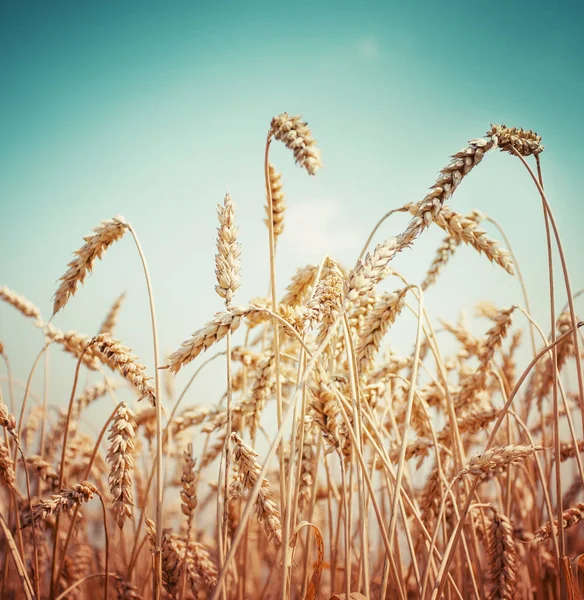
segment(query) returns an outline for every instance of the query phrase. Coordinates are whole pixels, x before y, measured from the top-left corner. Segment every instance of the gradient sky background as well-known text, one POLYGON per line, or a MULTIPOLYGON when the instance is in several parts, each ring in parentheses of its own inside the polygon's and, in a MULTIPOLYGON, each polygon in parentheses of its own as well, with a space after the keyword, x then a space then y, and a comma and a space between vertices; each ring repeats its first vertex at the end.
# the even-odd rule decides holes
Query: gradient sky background
MULTIPOLYGON (((282 289, 297 266, 319 261, 326 252, 351 266, 375 221, 389 209, 422 198, 437 172, 468 139, 483 135, 492 122, 532 128, 543 136, 546 185, 566 249, 575 290, 583 286, 583 205, 581 195, 584 73, 583 9, 581 2, 476 2, 468 4, 380 2, 111 2, 2 2, 0 12, 0 281, 34 301, 48 319, 57 279, 64 273, 72 251, 99 221, 121 213, 138 231, 149 262, 156 297, 162 350, 171 351, 222 307, 214 287, 215 207, 228 189, 238 205, 244 282, 236 300, 241 304, 266 293, 268 282, 267 231, 263 224, 263 150, 270 117, 284 111, 305 115, 318 141, 326 167, 312 179, 294 165, 290 152, 274 143, 271 158, 283 175, 287 200, 286 229, 278 249, 278 285, 282 289)), ((545 247, 540 200, 522 165, 510 156, 492 152, 456 193, 451 206, 462 213, 478 208, 499 220, 512 241, 530 293, 536 318, 549 330, 545 247)), ((117 334, 153 369, 148 307, 142 270, 130 237, 110 249, 91 277, 54 321, 59 327, 94 334, 114 298, 125 289, 128 293, 117 334)), ((504 306, 522 301, 516 281, 469 248, 461 248, 427 298, 430 313, 452 319, 482 297, 504 306)), ((25 379, 43 336, 8 306, 0 308, 0 337, 20 379, 25 379)), ((412 281, 420 282, 443 235, 431 230, 394 263, 412 281)), ((52 351, 51 402, 63 404, 73 376, 73 362, 56 349, 52 351)), ((216 402, 211 369, 195 390, 192 402, 216 402)), ((402 230, 404 218, 385 223, 376 241, 402 230)), ((389 339, 398 349, 409 350, 414 338, 389 339)), ((398 287, 389 280, 381 289, 398 287)))

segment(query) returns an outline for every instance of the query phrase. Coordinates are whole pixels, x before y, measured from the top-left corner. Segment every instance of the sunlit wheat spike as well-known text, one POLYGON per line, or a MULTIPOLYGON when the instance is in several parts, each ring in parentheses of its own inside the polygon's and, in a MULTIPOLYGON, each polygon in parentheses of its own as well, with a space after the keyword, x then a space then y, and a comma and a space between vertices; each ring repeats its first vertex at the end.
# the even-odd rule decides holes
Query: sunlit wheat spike
POLYGON ((98 334, 106 333, 113 334, 114 329, 117 324, 119 313, 123 302, 126 296, 126 292, 124 292, 118 296, 112 305, 100 327, 98 334))
POLYGON ((443 240, 440 245, 424 280, 421 284, 421 288, 425 290, 436 281, 438 276, 449 260, 454 254, 459 244, 452 236, 448 235, 443 240))
POLYGON ((226 335, 228 331, 234 332, 239 327, 242 318, 248 314, 249 310, 238 306, 231 306, 228 311, 217 313, 214 318, 210 321, 201 329, 195 332, 190 339, 182 343, 180 348, 168 357, 165 368, 169 368, 171 372, 176 373, 185 365, 192 361, 203 351, 222 339, 226 335))
MULTIPOLYGON (((279 512, 274 501, 274 497, 271 491, 267 480, 264 477, 256 502, 256 513, 258 520, 263 524, 265 533, 269 539, 273 539, 277 547, 281 546, 282 536, 282 526, 279 512)), ((244 444, 242 440, 236 433, 232 433, 231 438, 234 445, 233 449, 235 466, 242 477, 242 483, 246 489, 253 489, 259 478, 261 468, 256 459, 257 453, 250 447, 244 444)))
POLYGON ((83 481, 70 488, 63 489, 58 493, 53 495, 48 499, 42 500, 33 507, 32 513, 26 512, 23 517, 21 523, 23 529, 46 518, 50 515, 56 515, 62 511, 68 513, 75 507, 83 503, 89 502, 95 493, 97 493, 97 488, 91 483, 87 481, 83 481))
POLYGON ((310 175, 314 175, 322 165, 319 151, 316 147, 316 143, 309 128, 300 116, 290 116, 285 112, 273 118, 271 123, 270 132, 276 139, 282 141, 289 149, 293 151, 296 163, 305 168, 310 175))
POLYGON ((494 510, 494 515, 490 526, 488 550, 489 572, 489 578, 492 586, 488 598, 490 600, 513 600, 516 582, 517 559, 512 526, 508 517, 494 510))
POLYGON ((404 303, 404 298, 408 287, 395 291, 391 294, 387 293, 382 296, 376 304, 366 319, 363 329, 356 351, 358 365, 361 373, 365 373, 373 367, 375 357, 381 345, 382 340, 389 328, 395 321, 403 307, 404 303))
POLYGON ((110 220, 106 220, 93 229, 93 233, 83 238, 85 242, 82 247, 74 252, 75 257, 68 265, 69 269, 60 279, 61 283, 56 292, 54 297, 53 314, 55 314, 65 306, 71 296, 75 294, 78 285, 83 283, 87 274, 91 272, 94 261, 98 258, 115 242, 122 238, 128 227, 122 216, 117 216, 110 220))
POLYGON ((107 334, 100 334, 92 339, 89 346, 94 349, 99 359, 113 370, 121 374, 126 380, 130 382, 139 393, 142 398, 147 398, 153 406, 156 400, 154 387, 149 382, 152 378, 145 373, 146 369, 144 365, 139 362, 136 356, 132 354, 130 349, 107 334))
POLYGON ((272 219, 274 238, 274 243, 283 232, 284 228, 284 214, 286 207, 284 194, 282 190, 283 185, 281 179, 281 175, 270 162, 269 167, 269 183, 272 200, 272 216, 269 212, 269 207, 266 203, 265 208, 267 216, 265 220, 266 225, 269 225, 269 219, 272 219))
POLYGON ((328 258, 323 267, 321 276, 318 282, 312 298, 308 303, 304 314, 305 328, 309 330, 324 322, 328 324, 332 324, 341 307, 344 277, 342 272, 336 263, 332 259, 328 258))
POLYGON ((231 304, 234 294, 240 285, 240 259, 241 251, 238 242, 238 228, 235 224, 235 205, 229 193, 225 193, 224 206, 218 205, 217 212, 220 225, 217 230, 217 253, 215 257, 216 270, 215 271, 218 283, 215 287, 216 292, 224 299, 227 306, 231 304))
POLYGON ((498 147, 503 151, 513 153, 511 147, 523 156, 536 155, 543 151, 544 147, 541 143, 541 136, 530 130, 525 130, 521 128, 509 127, 502 125, 491 125, 491 130, 486 134, 496 140, 498 147))
POLYGON ((281 303, 291 306, 299 306, 304 303, 309 296, 311 292, 318 269, 316 265, 308 265, 304 267, 298 268, 293 276, 291 281, 287 287, 287 291, 282 299, 281 303))
POLYGON ((6 286, 0 286, 0 299, 11 305, 22 314, 27 317, 32 318, 40 322, 41 318, 40 310, 31 302, 22 296, 18 294, 6 286))
MULTIPOLYGON (((488 237, 484 231, 479 228, 477 219, 473 218, 473 214, 465 216, 460 214, 445 206, 435 218, 436 224, 443 229, 448 232, 453 241, 458 244, 463 243, 471 246, 480 253, 484 255, 491 261, 499 265, 510 274, 513 275, 514 271, 511 255, 507 250, 503 248, 494 240, 488 237)), ((412 206, 409 211, 413 212, 416 209, 412 206)))
MULTIPOLYGON (((584 503, 579 503, 574 506, 569 508, 563 512, 562 523, 564 529, 571 528, 584 520, 584 503)), ((552 536, 552 527, 549 521, 534 533, 533 543, 540 544, 552 536)), ((558 523, 555 519, 553 530, 555 535, 558 523)))
POLYGON ((82 356, 82 361, 90 370, 98 370, 100 362, 96 355, 95 350, 88 345, 91 340, 90 336, 73 331, 62 332, 50 323, 43 329, 47 339, 60 345, 66 352, 71 354, 78 359, 82 356))
POLYGON ((110 471, 108 479, 113 502, 114 512, 118 526, 122 529, 126 519, 131 517, 132 507, 134 503, 132 487, 132 474, 135 458, 135 445, 136 425, 132 411, 123 402, 117 411, 112 423, 108 439, 110 443, 106 459, 110 466, 110 471))
POLYGON ((480 138, 469 141, 467 146, 452 156, 449 164, 441 170, 438 178, 422 201, 415 205, 415 215, 403 232, 397 236, 389 238, 376 246, 373 252, 368 252, 364 259, 359 261, 349 277, 346 287, 346 292, 349 299, 353 300, 374 288, 388 273, 389 263, 398 252, 411 245, 416 238, 435 220, 446 200, 450 198, 460 183, 482 159, 485 153, 493 147, 494 141, 480 138))
POLYGON ((513 463, 521 462, 532 455, 537 451, 543 450, 543 446, 533 446, 515 445, 511 444, 506 446, 492 448, 487 451, 472 458, 467 465, 460 473, 463 474, 480 475, 513 463))

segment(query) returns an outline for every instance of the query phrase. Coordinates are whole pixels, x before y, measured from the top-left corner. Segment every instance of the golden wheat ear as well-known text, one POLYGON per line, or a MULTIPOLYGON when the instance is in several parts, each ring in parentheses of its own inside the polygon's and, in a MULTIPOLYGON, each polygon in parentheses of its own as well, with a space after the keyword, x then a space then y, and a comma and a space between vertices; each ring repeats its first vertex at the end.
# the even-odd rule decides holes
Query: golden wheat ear
POLYGON ((54 296, 53 315, 62 309, 76 292, 78 285, 83 283, 88 273, 92 271, 94 261, 98 258, 115 242, 122 238, 129 227, 123 217, 117 216, 110 220, 106 220, 93 229, 93 233, 85 237, 83 246, 74 252, 75 257, 68 265, 69 269, 60 279, 61 283, 54 296))
POLYGON ((316 143, 306 122, 299 116, 289 116, 286 111, 272 119, 269 136, 273 135, 277 140, 281 141, 293 152, 296 163, 303 167, 311 175, 315 175, 318 169, 322 167, 322 162, 320 157, 320 153, 316 146, 316 143))

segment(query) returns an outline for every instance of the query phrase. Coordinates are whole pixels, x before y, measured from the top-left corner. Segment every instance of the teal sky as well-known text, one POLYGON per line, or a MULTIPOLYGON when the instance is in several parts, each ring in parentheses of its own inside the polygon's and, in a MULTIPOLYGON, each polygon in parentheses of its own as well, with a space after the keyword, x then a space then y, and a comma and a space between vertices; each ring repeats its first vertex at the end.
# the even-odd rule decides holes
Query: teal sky
MULTIPOLYGON (((171 350, 222 307, 214 291, 215 206, 229 189, 239 208, 244 282, 237 302, 243 304, 267 291, 267 233, 263 224, 263 149, 270 118, 283 111, 306 116, 322 151, 325 168, 313 179, 296 167, 288 151, 274 145, 271 159, 282 172, 289 209, 278 258, 279 286, 283 287, 296 266, 319 261, 326 251, 350 266, 377 219, 390 208, 422 198, 441 166, 470 138, 481 136, 493 122, 532 128, 543 136, 546 186, 568 254, 575 290, 583 285, 581 224, 584 217, 580 180, 584 126, 583 106, 584 10, 581 3, 515 2, 454 3, 440 2, 119 2, 2 2, 0 16, 0 280, 38 304, 48 319, 56 281, 83 237, 101 220, 120 213, 137 228, 151 267, 163 349, 171 350)), ((499 220, 513 241, 539 319, 547 330, 546 262, 540 201, 522 166, 511 157, 492 153, 458 190, 451 205, 462 213, 478 208, 499 220)), ((131 239, 123 239, 95 268, 95 273, 55 321, 59 327, 93 333, 113 299, 123 290, 129 291, 118 334, 152 368, 149 324, 143 276, 131 239)), ((452 318, 482 297, 503 305, 521 301, 517 282, 464 247, 426 298, 433 314, 452 318)), ((0 337, 23 379, 43 339, 8 307, 0 306, 0 337)), ((414 281, 420 281, 442 236, 432 230, 394 265, 414 281)), ((403 219, 385 224, 380 237, 399 232, 403 219)), ((55 363, 72 375, 72 363, 53 351, 55 363)), ((55 390, 67 389, 68 380, 52 382, 55 390)))

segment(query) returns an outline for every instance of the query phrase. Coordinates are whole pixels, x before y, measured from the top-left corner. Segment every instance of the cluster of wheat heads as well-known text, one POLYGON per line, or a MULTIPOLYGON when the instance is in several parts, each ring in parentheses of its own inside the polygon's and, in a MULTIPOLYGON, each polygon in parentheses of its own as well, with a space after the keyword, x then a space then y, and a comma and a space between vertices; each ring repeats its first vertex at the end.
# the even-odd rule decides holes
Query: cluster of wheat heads
POLYGON ((284 232, 285 206, 282 177, 269 160, 270 144, 276 139, 293 151, 296 162, 313 176, 322 164, 311 130, 301 118, 282 113, 271 121, 266 144, 265 169, 270 294, 236 305, 241 259, 235 204, 229 193, 219 207, 215 265, 220 311, 209 318, 193 317, 199 328, 160 365, 153 295, 144 254, 134 228, 120 216, 102 223, 83 241, 54 295, 54 314, 63 309, 108 247, 128 233, 134 238, 146 277, 152 317, 153 375, 114 334, 123 297, 117 299, 94 336, 59 329, 33 304, 7 287, 0 287, 0 297, 43 331, 43 344, 21 396, 9 366, 10 348, 0 347, 5 372, 0 400, 1 549, 2 555, 1 596, 31 598, 194 598, 199 599, 314 598, 576 598, 584 567, 583 387, 579 325, 562 244, 541 180, 541 140, 534 132, 497 125, 453 155, 423 200, 390 210, 411 214, 406 229, 368 249, 372 236, 352 270, 326 255, 319 264, 298 268, 282 296, 276 284, 276 240, 284 232), (513 155, 525 166, 537 189, 546 226, 551 279, 556 250, 564 283, 566 306, 550 291, 550 324, 538 325, 530 315, 529 300, 511 249, 488 237, 481 227, 488 217, 476 210, 464 216, 445 203, 486 154, 498 149, 513 155), (424 290, 436 284, 449 259, 463 244, 471 247, 519 281, 522 292, 513 306, 497 307, 485 300, 476 307, 476 323, 432 322, 424 307, 424 290), (53 406, 46 393, 35 393, 32 376, 49 344, 72 355, 74 380, 68 404, 53 406), (423 281, 415 282, 393 269, 390 261, 429 227, 440 227, 445 235, 423 281), (200 370, 216 358, 225 363, 225 381, 210 404, 195 403, 188 389, 200 370), (114 407, 97 436, 84 426, 85 410, 110 396, 114 407), (403 318, 414 324, 409 354, 400 355, 391 349, 392 325, 403 318), (174 392, 173 375, 184 368, 193 375, 181 394, 174 392))

